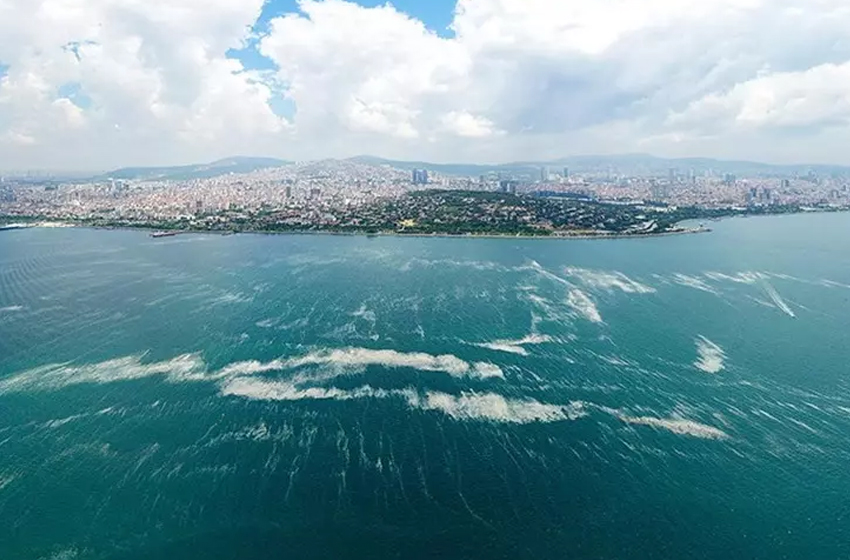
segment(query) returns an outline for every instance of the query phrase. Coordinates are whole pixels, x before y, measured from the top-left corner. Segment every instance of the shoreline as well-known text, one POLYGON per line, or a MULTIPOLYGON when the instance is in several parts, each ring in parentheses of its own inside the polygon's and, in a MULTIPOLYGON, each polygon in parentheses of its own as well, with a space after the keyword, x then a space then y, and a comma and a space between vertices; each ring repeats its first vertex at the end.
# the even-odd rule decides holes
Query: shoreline
POLYGON ((712 232, 710 228, 700 227, 654 233, 639 233, 581 234, 543 235, 484 233, 480 234, 469 233, 453 234, 445 233, 361 232, 346 232, 315 230, 274 231, 254 230, 235 231, 229 230, 220 231, 199 229, 177 230, 167 230, 146 226, 101 226, 68 222, 42 222, 14 229, 45 228, 76 228, 100 230, 131 231, 147 233, 166 232, 170 234, 161 238, 175 237, 182 235, 215 235, 220 236, 243 235, 266 235, 270 236, 281 235, 316 235, 377 238, 382 237, 415 238, 485 239, 516 240, 599 240, 646 239, 712 232))
MULTIPOLYGON (((303 230, 275 231, 246 229, 241 231, 197 229, 168 230, 151 225, 138 225, 102 226, 77 222, 52 220, 24 221, 28 218, 16 218, 23 221, 8 221, 4 224, 0 224, 0 231, 36 228, 83 228, 103 230, 138 231, 150 234, 157 232, 167 232, 166 237, 188 234, 200 234, 226 236, 239 234, 244 235, 319 235, 375 238, 379 237, 418 238, 545 240, 606 240, 647 239, 712 232, 712 228, 704 224, 694 227, 680 227, 679 224, 699 222, 716 223, 731 219, 779 217, 783 216, 819 213, 850 213, 850 209, 839 208, 826 210, 807 209, 796 212, 783 212, 772 214, 747 214, 716 217, 706 217, 701 220, 689 218, 676 223, 678 229, 652 233, 571 233, 566 231, 561 234, 544 235, 485 233, 410 233, 391 231, 368 232, 364 231, 349 232, 326 230, 303 230)), ((3 216, 8 220, 11 216, 3 216)))
POLYGON ((378 231, 374 232, 360 231, 304 230, 275 231, 247 229, 239 231, 231 230, 187 229, 171 230, 151 225, 121 225, 111 226, 46 219, 35 220, 25 216, 2 216, 6 223, 0 223, 0 231, 36 228, 66 228, 70 227, 107 230, 141 231, 151 234, 158 232, 168 233, 164 237, 171 237, 187 234, 201 234, 225 236, 238 234, 245 235, 320 235, 376 238, 381 237, 441 238, 462 239, 565 240, 604 240, 645 239, 713 232, 705 223, 720 222, 730 219, 773 217, 819 213, 850 213, 850 208, 833 208, 827 209, 803 208, 795 212, 741 214, 713 217, 705 217, 701 219, 687 218, 675 223, 672 230, 643 233, 589 233, 585 231, 573 233, 566 231, 549 235, 492 233, 410 233, 395 231, 378 231), (680 226, 699 222, 700 226, 680 226))

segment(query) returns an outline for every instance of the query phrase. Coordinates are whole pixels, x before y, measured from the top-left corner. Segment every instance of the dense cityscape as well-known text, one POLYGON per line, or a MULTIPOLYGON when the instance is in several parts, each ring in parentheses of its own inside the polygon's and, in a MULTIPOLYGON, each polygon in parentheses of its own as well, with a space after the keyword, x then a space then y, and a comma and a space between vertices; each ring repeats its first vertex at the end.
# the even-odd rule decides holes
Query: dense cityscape
POLYGON ((653 176, 621 174, 613 171, 571 173, 570 169, 541 166, 521 175, 494 171, 475 176, 440 173, 428 168, 404 169, 390 165, 365 163, 355 160, 328 160, 266 167, 246 172, 227 172, 211 177, 182 178, 141 176, 128 178, 121 171, 85 180, 61 180, 20 176, 3 178, 0 187, 0 223, 48 221, 99 227, 143 227, 166 231, 324 231, 345 233, 551 235, 641 235, 683 231, 676 225, 686 218, 703 219, 733 215, 847 209, 850 205, 847 177, 839 175, 821 177, 814 173, 774 176, 737 177, 733 174, 670 168, 665 174, 653 176))

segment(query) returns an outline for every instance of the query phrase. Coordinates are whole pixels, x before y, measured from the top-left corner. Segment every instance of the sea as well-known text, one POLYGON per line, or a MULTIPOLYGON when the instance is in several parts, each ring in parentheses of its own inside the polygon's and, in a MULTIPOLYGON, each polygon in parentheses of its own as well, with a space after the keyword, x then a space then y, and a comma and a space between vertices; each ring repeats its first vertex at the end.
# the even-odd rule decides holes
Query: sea
POLYGON ((711 233, 651 238, 603 240, 420 238, 313 235, 184 235, 155 239, 141 231, 34 228, 0 233, 0 560, 181 559, 843 559, 850 553, 850 213, 730 219, 709 224, 711 233))

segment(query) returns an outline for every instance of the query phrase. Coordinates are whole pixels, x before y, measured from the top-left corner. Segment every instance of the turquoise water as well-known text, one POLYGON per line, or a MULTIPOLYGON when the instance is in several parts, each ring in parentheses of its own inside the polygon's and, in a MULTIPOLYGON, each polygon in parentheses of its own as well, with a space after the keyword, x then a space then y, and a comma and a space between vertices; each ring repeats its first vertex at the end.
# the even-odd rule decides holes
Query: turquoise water
POLYGON ((0 233, 0 559, 280 558, 818 558, 850 558, 850 252, 850 214, 728 220, 709 234, 637 240, 593 241, 190 235, 153 240, 141 232, 74 229, 34 229, 0 233))

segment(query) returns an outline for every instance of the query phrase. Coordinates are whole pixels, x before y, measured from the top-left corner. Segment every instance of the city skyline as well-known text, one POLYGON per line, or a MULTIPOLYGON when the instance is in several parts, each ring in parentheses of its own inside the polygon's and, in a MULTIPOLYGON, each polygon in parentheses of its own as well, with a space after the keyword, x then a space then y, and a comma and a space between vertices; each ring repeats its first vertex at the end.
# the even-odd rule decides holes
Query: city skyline
POLYGON ((593 166, 609 165, 611 172, 624 175, 635 175, 633 167, 650 165, 654 172, 644 172, 639 175, 664 177, 673 169, 685 175, 695 172, 697 167, 717 173, 728 167, 751 166, 775 173, 790 173, 813 170, 844 174, 850 173, 850 165, 832 162, 819 163, 803 161, 790 161, 776 162, 740 159, 722 159, 695 155, 673 158, 647 153, 627 153, 593 154, 569 154, 550 159, 491 161, 432 160, 428 161, 413 159, 394 159, 368 154, 362 154, 344 158, 324 157, 299 160, 268 156, 230 156, 211 161, 185 161, 170 165, 129 165, 117 168, 85 169, 74 170, 53 168, 0 168, 0 177, 22 177, 28 175, 63 179, 107 177, 114 174, 167 170, 197 169, 220 170, 220 173, 209 173, 209 177, 230 173, 242 173, 260 169, 306 163, 337 162, 351 161, 379 165, 399 166, 403 169, 429 172, 436 170, 452 175, 464 176, 488 169, 494 172, 521 168, 539 173, 545 170, 557 175, 567 175, 587 173, 586 165, 591 161, 593 166), (444 170, 457 167, 460 171, 453 172, 444 170), (464 168, 474 169, 467 172, 464 168))
POLYGON ((0 11, 0 169, 107 169, 133 165, 172 165, 214 160, 243 152, 303 161, 371 153, 398 160, 501 162, 560 157, 564 154, 647 152, 669 157, 695 156, 762 161, 850 164, 844 146, 850 138, 850 114, 845 85, 850 75, 850 46, 843 40, 850 17, 839 0, 803 6, 789 0, 634 1, 474 0, 382 3, 374 0, 220 0, 210 5, 191 0, 144 4, 123 0, 93 2, 4 0, 0 11))

